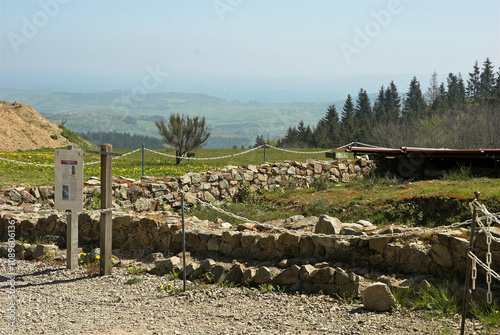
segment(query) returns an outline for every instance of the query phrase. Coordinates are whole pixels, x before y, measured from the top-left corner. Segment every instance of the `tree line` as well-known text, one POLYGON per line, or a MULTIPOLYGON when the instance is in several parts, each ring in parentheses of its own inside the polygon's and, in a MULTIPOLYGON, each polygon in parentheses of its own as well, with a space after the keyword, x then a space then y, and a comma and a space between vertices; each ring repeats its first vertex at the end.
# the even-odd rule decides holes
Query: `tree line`
POLYGON ((284 137, 278 140, 278 146, 300 148, 310 147, 333 148, 355 141, 364 142, 386 147, 416 146, 423 147, 472 148, 500 148, 499 130, 500 126, 500 68, 496 74, 490 59, 486 58, 481 67, 476 62, 465 81, 461 74, 449 73, 445 82, 438 83, 438 75, 435 71, 431 77, 428 88, 424 92, 417 78, 413 77, 405 94, 400 94, 392 80, 387 86, 381 86, 373 105, 365 89, 360 89, 355 100, 349 93, 339 114, 335 105, 330 105, 324 117, 319 120, 316 126, 312 127, 301 121, 297 127, 289 127, 284 137))
POLYGON ((94 144, 98 146, 103 143, 108 143, 112 144, 114 149, 135 149, 140 148, 144 143, 146 147, 152 149, 164 149, 164 140, 150 136, 141 135, 117 132, 115 131, 109 132, 97 131, 93 132, 79 133, 79 135, 94 144))

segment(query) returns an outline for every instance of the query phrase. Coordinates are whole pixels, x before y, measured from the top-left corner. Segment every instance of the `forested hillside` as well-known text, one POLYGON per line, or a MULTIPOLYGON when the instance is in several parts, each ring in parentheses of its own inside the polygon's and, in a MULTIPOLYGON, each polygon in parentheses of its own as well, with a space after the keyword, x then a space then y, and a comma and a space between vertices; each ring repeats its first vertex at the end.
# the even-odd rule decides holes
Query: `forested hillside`
POLYGON ((98 146, 103 143, 108 143, 112 144, 114 149, 133 149, 140 148, 144 144, 147 148, 152 149, 164 149, 164 141, 155 137, 142 135, 131 134, 127 133, 113 132, 105 132, 99 131, 97 132, 93 132, 79 133, 79 135, 89 141, 98 146))
POLYGON ((355 101, 349 94, 340 111, 340 117, 335 105, 330 105, 324 117, 320 119, 315 127, 306 126, 302 120, 297 127, 289 127, 285 136, 278 141, 278 145, 284 147, 318 147, 327 148, 336 147, 356 140, 386 147, 416 146, 421 147, 472 148, 500 148, 500 139, 498 135, 500 128, 500 68, 496 74, 493 65, 488 57, 480 67, 477 61, 465 80, 461 74, 449 73, 445 82, 439 83, 437 72, 433 73, 425 93, 416 77, 411 80, 408 91, 401 95, 393 81, 386 86, 381 86, 377 97, 372 105, 366 91, 361 87, 355 101))

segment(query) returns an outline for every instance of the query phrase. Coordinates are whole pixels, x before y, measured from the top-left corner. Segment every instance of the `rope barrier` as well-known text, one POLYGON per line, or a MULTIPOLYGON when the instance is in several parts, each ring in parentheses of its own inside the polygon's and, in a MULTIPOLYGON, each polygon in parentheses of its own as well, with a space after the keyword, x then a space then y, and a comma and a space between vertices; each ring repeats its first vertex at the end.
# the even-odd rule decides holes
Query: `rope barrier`
POLYGON ((273 145, 266 144, 266 147, 275 149, 281 151, 290 153, 301 154, 319 154, 324 153, 331 152, 331 150, 320 151, 312 152, 304 152, 289 150, 272 146, 273 145))
POLYGON ((213 209, 221 213, 240 220, 258 225, 268 229, 284 232, 293 233, 300 233, 304 235, 336 239, 348 239, 346 240, 356 239, 369 240, 378 238, 399 237, 413 237, 416 235, 422 235, 427 233, 441 230, 457 228, 466 224, 470 224, 471 220, 433 228, 418 228, 418 231, 385 234, 365 235, 358 236, 352 235, 338 235, 322 234, 310 232, 304 232, 295 230, 291 230, 269 224, 263 223, 240 216, 217 207, 210 203, 205 202, 198 198, 188 193, 184 192, 184 194, 198 202, 202 205, 213 209))
POLYGON ((32 163, 20 161, 13 160, 5 158, 0 157, 0 160, 6 161, 18 164, 28 165, 42 167, 53 167, 56 165, 52 164, 42 164, 32 163))
MULTIPOLYGON (((457 228, 471 223, 470 219, 466 221, 447 225, 440 226, 433 228, 419 228, 416 230, 409 232, 358 236, 350 235, 336 235, 322 234, 292 230, 249 219, 224 210, 200 199, 185 191, 179 191, 198 202, 202 205, 239 220, 255 224, 271 230, 292 233, 300 233, 309 236, 314 236, 326 238, 341 239, 358 239, 367 240, 379 238, 402 237, 413 237, 431 232, 457 228)), ((52 210, 31 210, 12 206, 0 205, 0 210, 4 209, 9 211, 39 214, 64 214, 64 211, 52 210)), ((127 205, 116 208, 89 210, 78 211, 77 214, 88 213, 86 214, 114 211, 122 211, 136 206, 137 203, 132 203, 127 205)), ((167 197, 168 193, 159 197, 148 199, 150 202, 159 201, 167 197)))
POLYGON ((172 158, 177 158, 184 159, 188 158, 194 160, 213 160, 229 158, 249 153, 256 150, 264 147, 264 145, 261 145, 261 146, 239 153, 234 154, 225 156, 213 157, 202 158, 198 157, 194 157, 178 156, 174 155, 166 154, 160 152, 145 148, 145 150, 156 154, 172 158))
MULTIPOLYGON (((1 157, 0 156, 0 160, 6 161, 18 164, 28 165, 42 167, 55 167, 55 164, 42 164, 26 162, 9 159, 1 157)), ((139 148, 127 153, 122 155, 122 156, 113 157, 112 159, 119 159, 134 153, 143 149, 139 148)), ((84 163, 84 165, 91 165, 100 163, 100 161, 96 161, 92 162, 84 163)))
MULTIPOLYGON (((119 159, 139 151, 143 149, 141 148, 139 148, 127 153, 120 156, 112 157, 112 160, 119 159)), ((102 162, 100 161, 93 161, 95 162, 84 163, 84 166, 89 165, 98 164, 102 162)))
MULTIPOLYGON (((144 150, 160 155, 172 158, 188 158, 194 160, 213 160, 230 158, 241 155, 246 154, 259 149, 264 148, 270 148, 285 152, 297 154, 320 154, 324 153, 331 152, 331 150, 318 151, 312 152, 308 152, 289 150, 281 148, 276 147, 268 144, 266 144, 248 150, 243 152, 230 155, 214 157, 207 157, 203 158, 197 157, 189 157, 166 154, 150 149, 144 148, 144 150)), ((12 163, 28 165, 42 167, 54 167, 56 164, 42 164, 19 161, 0 157, 0 160, 7 161, 12 163)), ((143 148, 139 148, 132 151, 117 157, 113 157, 112 159, 119 159, 139 151, 143 148)), ((359 142, 352 142, 338 148, 346 148, 355 143, 371 147, 377 147, 368 144, 364 144, 359 142)), ((92 162, 84 163, 85 166, 92 165, 101 163, 99 161, 94 161, 92 162)))

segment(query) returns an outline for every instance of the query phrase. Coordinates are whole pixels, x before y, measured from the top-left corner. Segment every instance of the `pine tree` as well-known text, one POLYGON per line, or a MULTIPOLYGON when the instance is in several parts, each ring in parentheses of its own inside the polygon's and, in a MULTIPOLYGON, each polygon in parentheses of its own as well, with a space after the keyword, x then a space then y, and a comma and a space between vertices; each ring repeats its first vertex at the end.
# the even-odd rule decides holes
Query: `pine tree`
POLYGON ((385 99, 386 99, 384 86, 382 85, 380 89, 377 97, 374 103, 373 108, 373 114, 376 121, 377 122, 386 122, 388 118, 387 115, 385 108, 386 104, 385 99))
POLYGON ((345 144, 351 142, 356 138, 354 132, 354 112, 355 114, 354 106, 352 98, 350 94, 348 94, 347 98, 344 104, 341 117, 340 131, 341 133, 340 137, 340 141, 345 144))
POLYGON ((401 99, 398 92, 397 87, 393 80, 391 82, 386 90, 385 95, 385 112, 387 116, 387 121, 395 121, 399 119, 401 112, 401 99))
POLYGON ((313 132, 314 143, 316 147, 325 148, 329 147, 330 145, 329 132, 328 128, 328 124, 325 118, 326 117, 324 117, 319 120, 317 125, 313 132))
POLYGON ((433 111, 437 111, 439 113, 444 111, 448 106, 446 89, 444 83, 441 83, 439 87, 437 95, 431 107, 433 111))
POLYGON ((466 101, 465 89, 463 81, 460 74, 457 76, 450 72, 447 78, 447 101, 449 106, 452 107, 462 106, 466 101))
POLYGON ((477 60, 476 60, 475 64, 473 68, 473 72, 469 72, 469 78, 467 81, 467 86, 466 93, 468 98, 473 102, 478 102, 479 98, 480 84, 480 71, 477 60))
POLYGON ((366 91, 362 87, 359 92, 356 100, 356 104, 354 117, 354 121, 356 138, 362 141, 366 141, 368 137, 370 127, 372 126, 373 120, 372 110, 370 100, 366 91))
POLYGON ((427 90, 425 94, 425 97, 427 102, 429 106, 433 105, 434 102, 437 97, 439 89, 439 85, 437 79, 438 75, 436 71, 434 71, 431 76, 431 78, 429 82, 430 85, 427 90))
POLYGON ((426 116, 427 112, 427 106, 421 90, 420 85, 416 77, 412 77, 414 78, 411 80, 408 92, 404 101, 403 110, 403 116, 407 119, 416 119, 421 118, 426 116))
POLYGON ((495 79, 495 75, 493 71, 493 66, 488 57, 483 64, 483 68, 480 77, 480 83, 479 98, 482 102, 486 102, 489 98, 490 99, 494 91, 495 83, 496 85, 495 79))

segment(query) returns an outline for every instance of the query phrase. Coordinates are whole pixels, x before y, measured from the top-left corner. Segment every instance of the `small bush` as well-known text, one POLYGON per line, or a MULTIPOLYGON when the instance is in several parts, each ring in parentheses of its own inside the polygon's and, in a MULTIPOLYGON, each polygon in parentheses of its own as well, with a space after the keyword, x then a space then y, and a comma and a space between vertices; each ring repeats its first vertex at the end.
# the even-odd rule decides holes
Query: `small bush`
POLYGON ((471 179, 472 175, 471 176, 472 171, 471 166, 461 165, 457 168, 451 169, 447 171, 443 172, 443 174, 442 179, 446 181, 467 181, 471 179))
POLYGON ((141 279, 137 277, 134 277, 129 279, 124 283, 130 285, 134 284, 139 283, 142 281, 141 279))

